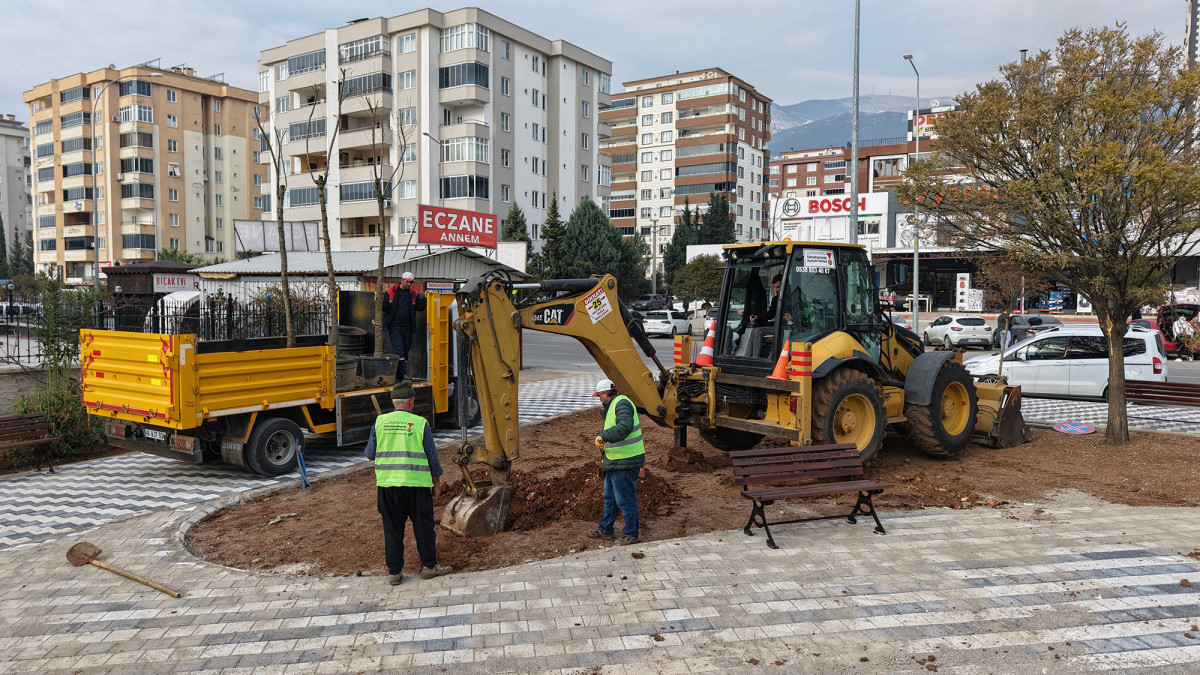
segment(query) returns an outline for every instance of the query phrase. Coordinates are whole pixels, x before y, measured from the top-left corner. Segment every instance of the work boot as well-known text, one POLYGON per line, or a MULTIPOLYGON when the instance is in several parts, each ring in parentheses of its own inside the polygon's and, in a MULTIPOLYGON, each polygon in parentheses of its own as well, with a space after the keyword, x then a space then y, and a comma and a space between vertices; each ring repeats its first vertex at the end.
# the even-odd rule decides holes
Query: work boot
POLYGON ((388 580, 390 585, 394 586, 402 584, 403 575, 401 572, 396 574, 392 574, 388 576, 388 580))
POLYGON ((627 534, 623 534, 617 542, 618 544, 622 545, 626 545, 635 544, 641 542, 639 537, 627 534))
POLYGON ((454 571, 452 567, 439 564, 436 564, 433 568, 425 567, 422 568, 420 575, 423 579, 430 579, 448 574, 454 571))
POLYGON ((609 540, 614 540, 616 535, 603 532, 600 528, 595 528, 587 533, 587 537, 596 539, 609 540))

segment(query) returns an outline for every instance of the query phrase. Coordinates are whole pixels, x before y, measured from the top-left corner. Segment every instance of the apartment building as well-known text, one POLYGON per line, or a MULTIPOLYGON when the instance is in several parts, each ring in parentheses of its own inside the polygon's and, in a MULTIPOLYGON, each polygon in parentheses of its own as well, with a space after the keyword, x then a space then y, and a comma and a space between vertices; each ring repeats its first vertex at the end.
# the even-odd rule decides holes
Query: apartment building
POLYGON ((771 100, 757 92, 752 85, 718 68, 625 82, 625 92, 615 95, 610 108, 601 112, 601 121, 611 126, 611 137, 602 143, 601 152, 610 157, 612 177, 609 212, 612 223, 627 235, 640 234, 652 245, 656 225, 661 256, 674 231, 676 217, 687 199, 694 209, 706 210, 711 193, 727 193, 739 242, 762 239, 766 225, 764 180, 769 152, 771 100))
POLYGON ((155 260, 158 249, 174 249, 212 258, 234 258, 233 220, 261 217, 257 186, 263 182, 262 169, 250 144, 257 93, 197 75, 190 67, 161 68, 145 64, 122 69, 110 67, 54 79, 23 93, 29 107, 33 153, 34 260, 38 270, 59 275, 71 284, 89 281, 109 263, 155 260))
POLYGON ((27 126, 12 114, 0 117, 0 221, 10 257, 19 238, 24 244, 31 232, 32 218, 30 191, 30 166, 29 131, 27 126))
MULTIPOLYGON (((393 245, 413 240, 419 203, 504 216, 514 203, 522 207, 536 244, 551 196, 557 193, 564 218, 585 197, 605 204, 609 188, 608 165, 597 149, 607 127, 598 123, 599 111, 609 105, 611 62, 563 40, 549 40, 475 7, 441 13, 428 8, 393 17, 358 20, 260 52, 260 99, 268 132, 278 139, 286 185, 285 218, 292 221, 319 220, 319 202, 312 172, 326 173, 331 244, 334 250, 364 250, 376 244, 380 225, 373 181, 377 171, 394 179, 386 186, 385 235, 393 245)), ((272 179, 265 182, 261 195, 269 212, 272 179)))

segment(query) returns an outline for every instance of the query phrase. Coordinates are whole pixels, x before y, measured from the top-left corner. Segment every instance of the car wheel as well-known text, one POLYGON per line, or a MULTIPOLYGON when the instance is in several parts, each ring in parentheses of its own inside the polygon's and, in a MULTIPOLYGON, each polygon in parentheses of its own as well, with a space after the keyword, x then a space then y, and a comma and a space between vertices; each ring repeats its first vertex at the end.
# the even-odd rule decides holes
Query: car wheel
POLYGON ((670 335, 673 339, 677 334, 677 328, 674 326, 671 327, 670 335))
POLYGON ((927 332, 923 332, 923 344, 927 346, 934 344, 931 341, 927 332))
POLYGON ((944 337, 943 342, 944 348, 948 350, 953 349, 954 346, 949 336, 948 335, 944 337))

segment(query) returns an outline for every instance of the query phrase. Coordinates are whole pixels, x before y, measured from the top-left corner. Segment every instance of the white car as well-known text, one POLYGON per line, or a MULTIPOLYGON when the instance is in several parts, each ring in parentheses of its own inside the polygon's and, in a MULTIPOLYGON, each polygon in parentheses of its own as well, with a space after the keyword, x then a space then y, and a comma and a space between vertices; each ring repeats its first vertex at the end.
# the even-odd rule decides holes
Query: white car
POLYGON ((655 310, 645 312, 642 321, 644 331, 648 334, 659 334, 673 336, 677 334, 691 335, 691 323, 684 312, 676 310, 655 310))
POLYGON ((912 330, 912 326, 901 314, 889 313, 888 316, 889 320, 895 325, 911 331, 912 330))
MULTIPOLYGON (((1004 358, 1003 374, 1010 384, 1021 385, 1024 394, 1049 397, 1106 400, 1108 387, 1108 358, 1106 342, 1097 324, 1078 326, 1062 326, 1043 331, 1014 345, 1004 358)), ((1124 339, 1125 375, 1128 380, 1166 382, 1167 366, 1158 330, 1130 327, 1124 339)), ((997 375, 1000 362, 999 353, 967 360, 963 363, 973 376, 997 375)))
POLYGON ((954 314, 941 316, 926 327, 923 333, 923 340, 925 345, 935 345, 940 344, 948 348, 976 346, 986 349, 991 348, 992 340, 992 329, 982 317, 975 315, 954 314))

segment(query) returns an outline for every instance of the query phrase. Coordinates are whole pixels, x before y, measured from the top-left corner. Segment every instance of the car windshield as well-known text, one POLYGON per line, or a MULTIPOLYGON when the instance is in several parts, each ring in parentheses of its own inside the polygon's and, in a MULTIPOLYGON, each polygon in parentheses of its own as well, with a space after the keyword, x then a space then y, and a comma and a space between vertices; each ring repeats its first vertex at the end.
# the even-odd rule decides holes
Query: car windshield
POLYGON ((649 312, 645 314, 646 320, 654 320, 663 321, 667 320, 667 316, 666 312, 649 312))
POLYGON ((982 318, 976 317, 965 317, 957 319, 957 324, 964 326, 983 326, 987 324, 982 318))
POLYGON ((643 295, 638 298, 638 301, 647 301, 653 299, 654 296, 650 295, 646 294, 648 295, 643 295))
POLYGON ((1030 326, 1054 326, 1061 325, 1061 323, 1056 317, 1050 316, 1035 316, 1027 318, 1030 326))

